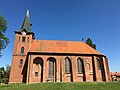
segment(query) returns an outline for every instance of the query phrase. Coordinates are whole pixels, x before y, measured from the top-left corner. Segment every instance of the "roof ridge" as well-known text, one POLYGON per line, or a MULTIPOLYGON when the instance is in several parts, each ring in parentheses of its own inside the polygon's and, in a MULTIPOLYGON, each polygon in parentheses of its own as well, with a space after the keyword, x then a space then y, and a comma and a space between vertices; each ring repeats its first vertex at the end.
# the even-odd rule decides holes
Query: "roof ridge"
POLYGON ((82 41, 78 41, 66 40, 34 40, 37 41, 50 41, 57 42, 55 41, 62 42, 72 42, 81 43, 85 43, 82 41))

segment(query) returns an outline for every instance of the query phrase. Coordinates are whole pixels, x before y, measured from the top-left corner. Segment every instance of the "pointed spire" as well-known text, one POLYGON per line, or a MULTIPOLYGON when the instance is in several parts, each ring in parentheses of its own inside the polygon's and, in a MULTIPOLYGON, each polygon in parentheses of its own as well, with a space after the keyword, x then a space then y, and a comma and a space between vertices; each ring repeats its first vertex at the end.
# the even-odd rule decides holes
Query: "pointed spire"
POLYGON ((30 17, 29 16, 29 9, 27 9, 26 16, 30 17))
POLYGON ((27 9, 25 18, 21 28, 23 30, 24 28, 27 32, 31 32, 31 25, 30 20, 29 9, 27 9))

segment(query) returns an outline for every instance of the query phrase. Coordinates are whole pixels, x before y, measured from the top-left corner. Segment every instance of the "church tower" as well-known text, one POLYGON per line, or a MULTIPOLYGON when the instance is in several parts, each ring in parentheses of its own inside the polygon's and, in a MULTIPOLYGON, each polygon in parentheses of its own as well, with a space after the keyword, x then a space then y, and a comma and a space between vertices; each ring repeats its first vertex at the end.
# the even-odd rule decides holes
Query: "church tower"
POLYGON ((12 83, 20 82, 24 82, 23 78, 25 73, 22 73, 27 71, 24 71, 26 59, 28 53, 30 48, 30 46, 34 38, 34 34, 31 30, 31 27, 32 23, 31 25, 30 20, 29 9, 27 9, 25 18, 24 19, 21 29, 17 31, 15 31, 15 36, 16 34, 14 44, 14 49, 12 57, 12 62, 10 76, 9 82, 12 83))

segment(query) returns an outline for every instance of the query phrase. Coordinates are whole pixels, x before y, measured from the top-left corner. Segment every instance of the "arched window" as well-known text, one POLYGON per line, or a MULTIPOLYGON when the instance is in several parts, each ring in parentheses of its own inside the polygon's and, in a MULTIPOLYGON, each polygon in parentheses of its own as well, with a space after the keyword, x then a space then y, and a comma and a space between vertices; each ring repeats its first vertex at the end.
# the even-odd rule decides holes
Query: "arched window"
POLYGON ((23 61, 24 60, 20 59, 19 66, 22 67, 23 61))
POLYGON ((22 42, 25 43, 25 37, 22 37, 22 42))
POLYGON ((70 68, 71 70, 70 65, 70 60, 67 56, 67 58, 65 58, 65 73, 69 73, 68 74, 70 73, 70 68))
POLYGON ((22 47, 21 50, 21 54, 24 54, 24 47, 22 47))
POLYGON ((97 64, 98 70, 101 70, 101 64, 99 59, 97 59, 97 64))
POLYGON ((54 76, 54 60, 51 58, 49 61, 49 71, 48 76, 49 78, 53 78, 54 76))
POLYGON ((78 72, 79 74, 83 73, 83 60, 80 58, 78 58, 77 61, 78 72))

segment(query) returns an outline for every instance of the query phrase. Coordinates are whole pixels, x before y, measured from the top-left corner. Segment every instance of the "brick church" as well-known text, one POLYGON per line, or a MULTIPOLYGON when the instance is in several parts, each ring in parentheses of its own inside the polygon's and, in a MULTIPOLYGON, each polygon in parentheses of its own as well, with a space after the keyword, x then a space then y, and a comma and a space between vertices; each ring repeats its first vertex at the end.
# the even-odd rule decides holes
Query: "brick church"
POLYGON ((109 71, 108 60, 105 55, 99 52, 88 45, 84 42, 80 41, 70 41, 50 40, 37 40, 36 41, 34 32, 32 32, 29 14, 29 9, 28 9, 23 23, 21 29, 15 32, 14 51, 13 50, 12 61, 9 83, 28 83, 26 84, 32 83, 51 82, 91 82, 95 81, 99 82, 106 81, 110 81, 109 71))

